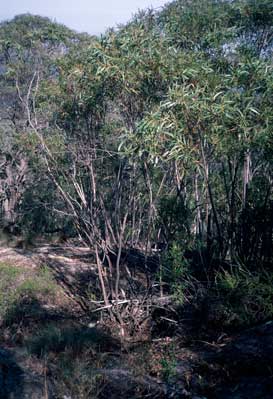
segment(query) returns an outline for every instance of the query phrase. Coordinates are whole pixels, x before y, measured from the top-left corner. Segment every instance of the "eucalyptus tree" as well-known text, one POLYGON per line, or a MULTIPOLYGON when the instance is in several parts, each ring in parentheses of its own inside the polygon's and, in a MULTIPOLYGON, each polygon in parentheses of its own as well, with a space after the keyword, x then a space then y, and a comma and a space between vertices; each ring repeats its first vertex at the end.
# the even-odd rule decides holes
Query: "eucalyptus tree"
MULTIPOLYGON (((179 163, 180 174, 193 181, 185 192, 194 217, 194 222, 191 229, 216 259, 230 259, 250 262, 256 260, 253 249, 263 245, 262 233, 251 224, 244 223, 244 218, 251 209, 263 207, 265 214, 270 211, 272 176, 270 172, 271 159, 264 156, 272 142, 272 67, 270 53, 272 46, 272 13, 268 2, 263 2, 259 5, 255 2, 199 2, 191 1, 187 3, 177 1, 169 5, 158 17, 159 25, 169 40, 179 51, 182 62, 179 67, 182 80, 170 84, 168 96, 153 111, 148 113, 138 126, 137 140, 133 137, 128 147, 139 152, 147 151, 151 160, 170 162, 174 160, 179 163), (261 200, 262 206, 254 200, 255 195, 261 200), (262 176, 263 181, 262 186, 256 184, 262 176), (189 66, 184 62, 189 59, 189 66)), ((271 222, 267 222, 267 231, 270 236, 271 222)))
POLYGON ((1 101, 1 182, 0 186, 1 194, 1 203, 2 223, 10 228, 18 223, 20 218, 18 212, 23 199, 23 195, 33 183, 33 172, 30 167, 30 163, 24 151, 24 146, 29 147, 33 133, 32 123, 40 124, 39 129, 45 129, 47 124, 46 115, 42 118, 36 114, 37 106, 37 94, 41 85, 56 79, 56 68, 55 63, 56 59, 66 53, 71 46, 85 42, 86 38, 77 34, 65 27, 52 22, 47 18, 25 14, 17 16, 12 21, 5 21, 0 24, 0 61, 1 69, 0 73, 1 101))
MULTIPOLYGON (((124 249, 130 245, 145 252, 144 267, 148 276, 147 256, 151 252, 152 242, 156 237, 155 227, 156 205, 167 181, 172 179, 175 169, 173 164, 155 168, 148 160, 148 154, 143 153, 141 158, 135 156, 124 147, 127 137, 135 134, 138 124, 143 118, 146 112, 163 99, 168 90, 169 81, 178 77, 174 72, 176 66, 176 52, 163 37, 158 29, 153 29, 152 21, 148 25, 145 18, 119 28, 118 32, 110 31, 103 37, 94 41, 89 47, 80 50, 76 48, 58 62, 58 72, 59 80, 48 87, 40 87, 38 112, 43 112, 43 98, 47 99, 45 107, 51 111, 48 128, 40 130, 32 118, 32 124, 41 145, 41 158, 48 173, 65 205, 65 209, 55 209, 71 217, 79 234, 86 244, 95 252, 99 279, 103 300, 105 305, 122 326, 128 314, 119 308, 120 299, 133 307, 132 294, 139 303, 139 290, 134 288, 135 282, 130 270, 123 267, 121 260, 124 249), (131 282, 128 294, 121 283, 124 273, 131 282)), ((141 291, 142 299, 147 295, 147 290, 141 291)), ((151 282, 145 287, 150 290, 151 282)))
POLYGON ((157 21, 162 30, 168 35, 171 42, 176 46, 181 49, 194 52, 201 51, 212 59, 217 58, 222 54, 229 53, 232 57, 234 51, 240 47, 252 54, 256 56, 268 56, 272 55, 272 42, 273 38, 272 23, 272 2, 269 0, 248 0, 244 1, 238 0, 233 1, 219 0, 210 1, 206 0, 177 0, 168 4, 158 16, 157 21))
MULTIPOLYGON (((128 314, 119 304, 139 298, 139 291, 125 291, 121 281, 126 274, 133 288, 133 277, 122 263, 123 250, 131 245, 145 253, 144 262, 147 272, 147 256, 158 241, 162 241, 168 246, 178 243, 185 252, 188 246, 200 245, 206 249, 212 267, 225 260, 253 262, 257 257, 258 249, 264 246, 265 236, 261 229, 249 224, 251 234, 246 234, 247 224, 243 221, 256 213, 261 204, 265 215, 269 215, 272 178, 270 171, 272 156, 270 149, 271 131, 272 68, 268 51, 271 45, 270 21, 263 8, 259 10, 253 2, 217 2, 208 0, 201 2, 175 2, 158 14, 151 11, 137 15, 130 23, 106 34, 83 48, 76 47, 58 62, 56 72, 58 79, 40 85, 36 113, 42 115, 48 112, 48 125, 41 128, 33 111, 29 122, 39 140, 41 159, 66 208, 55 210, 70 217, 83 240, 95 252, 100 286, 104 304, 123 327, 128 314), (255 42, 253 30, 264 25, 264 36, 255 42)), ((270 216, 263 216, 267 221, 267 238, 270 230, 270 216)), ((148 280, 144 297, 150 292, 151 284, 148 280)))
POLYGON ((266 11, 268 2, 264 1, 261 9, 252 1, 239 1, 229 2, 204 0, 184 2, 178 1, 166 6, 161 14, 150 10, 137 15, 130 23, 93 40, 69 39, 82 45, 67 47, 60 38, 55 42, 38 40, 37 47, 24 48, 23 55, 31 54, 31 64, 35 65, 22 84, 16 68, 11 70, 11 79, 17 90, 25 135, 30 148, 29 159, 35 159, 39 169, 45 171, 58 202, 52 205, 55 213, 71 219, 81 239, 95 252, 101 297, 97 298, 120 324, 123 329, 140 315, 144 308, 139 307, 152 292, 153 284, 149 279, 141 285, 136 285, 134 276, 122 261, 123 251, 130 246, 144 253, 143 266, 149 278, 148 255, 152 253, 152 247, 160 242, 172 250, 181 246, 181 259, 187 248, 205 248, 207 255, 206 267, 216 268, 224 261, 252 263, 265 260, 265 246, 271 236, 272 218, 270 213, 272 200, 272 131, 272 68, 269 51, 272 44, 271 20, 266 11), (47 59, 49 48, 54 52, 47 59), (130 284, 122 284, 125 277, 130 284))

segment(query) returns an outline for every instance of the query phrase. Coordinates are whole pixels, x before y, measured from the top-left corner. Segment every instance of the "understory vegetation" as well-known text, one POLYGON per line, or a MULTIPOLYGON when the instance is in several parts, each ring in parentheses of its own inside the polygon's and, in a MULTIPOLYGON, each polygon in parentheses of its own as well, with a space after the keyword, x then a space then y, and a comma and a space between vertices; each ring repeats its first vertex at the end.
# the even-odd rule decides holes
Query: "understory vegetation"
POLYGON ((54 302, 54 298, 57 286, 48 269, 42 267, 39 271, 25 270, 21 267, 16 267, 10 264, 0 263, 0 324, 8 325, 14 322, 19 323, 24 319, 31 316, 31 313, 35 314, 37 311, 35 304, 39 302, 43 303, 50 296, 52 302, 54 302))
MULTIPOLYGON (((273 318, 273 134, 272 129, 273 69, 272 65, 273 9, 271 0, 176 0, 157 11, 150 9, 139 12, 126 24, 109 30, 99 38, 77 33, 46 18, 27 14, 0 23, 0 222, 2 247, 12 247, 15 253, 29 255, 28 266, 0 262, 0 339, 9 346, 17 345, 25 349, 30 359, 42 365, 41 374, 52 381, 56 398, 117 398, 126 387, 127 398, 157 397, 250 398, 248 389, 242 394, 235 370, 217 360, 199 360, 182 349, 206 342, 221 346, 223 338, 271 322, 273 318), (36 267, 31 267, 38 246, 46 245, 56 252, 59 246, 64 252, 45 259, 36 267), (237 386, 238 396, 225 396, 220 389, 221 383, 237 386), (89 251, 68 258, 63 254, 72 249, 89 251), (182 365, 190 359, 197 362, 186 370, 182 365), (84 270, 76 270, 79 260, 84 270), (158 378, 166 385, 157 387, 158 378)), ((226 395, 230 386, 225 385, 226 395)))

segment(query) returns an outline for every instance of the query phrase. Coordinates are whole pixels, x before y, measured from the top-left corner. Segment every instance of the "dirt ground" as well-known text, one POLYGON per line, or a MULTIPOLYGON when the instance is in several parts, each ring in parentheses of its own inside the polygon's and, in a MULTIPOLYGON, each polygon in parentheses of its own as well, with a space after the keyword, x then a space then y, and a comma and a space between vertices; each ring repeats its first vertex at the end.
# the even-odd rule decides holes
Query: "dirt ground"
POLYGON ((6 379, 6 393, 2 393, 1 398, 63 399, 112 398, 140 398, 245 399, 272 399, 273 395, 272 363, 273 353, 273 322, 230 336, 226 335, 205 339, 187 339, 181 333, 175 336, 153 337, 146 342, 132 345, 125 345, 113 334, 110 327, 93 326, 92 321, 93 316, 87 308, 90 281, 96 286, 97 276, 93 257, 88 248, 66 245, 48 245, 44 244, 27 250, 2 246, 0 250, 0 261, 12 265, 34 271, 45 265, 51 270, 59 288, 57 301, 48 300, 39 311, 21 324, 9 327, 1 334, 0 351, 0 395, 2 382, 6 379), (94 390, 90 390, 90 380, 96 379, 94 390), (17 388, 10 384, 11 380, 16 381, 17 388))

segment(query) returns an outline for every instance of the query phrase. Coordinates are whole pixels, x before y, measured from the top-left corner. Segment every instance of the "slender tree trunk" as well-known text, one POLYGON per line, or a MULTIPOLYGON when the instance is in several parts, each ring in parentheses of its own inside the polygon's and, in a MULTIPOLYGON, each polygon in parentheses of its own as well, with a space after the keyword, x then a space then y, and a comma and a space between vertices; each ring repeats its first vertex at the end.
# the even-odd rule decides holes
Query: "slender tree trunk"
POLYGON ((247 195, 248 186, 251 180, 251 155, 250 150, 247 150, 244 156, 243 178, 243 192, 242 205, 243 209, 246 207, 247 195))

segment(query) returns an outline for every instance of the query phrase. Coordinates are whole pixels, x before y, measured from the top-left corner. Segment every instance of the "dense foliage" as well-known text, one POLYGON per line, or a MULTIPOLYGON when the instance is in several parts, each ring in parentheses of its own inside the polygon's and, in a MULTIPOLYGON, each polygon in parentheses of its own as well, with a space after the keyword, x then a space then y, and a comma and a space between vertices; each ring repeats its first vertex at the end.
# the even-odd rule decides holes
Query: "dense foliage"
POLYGON ((272 66, 273 14, 271 1, 239 0, 233 1, 193 0, 185 1, 179 0, 171 3, 158 13, 151 10, 137 14, 127 25, 109 31, 99 39, 80 35, 40 17, 21 16, 0 25, 2 114, 1 119, 1 185, 2 225, 12 231, 41 232, 64 230, 68 236, 77 234, 95 253, 102 297, 111 314, 122 326, 127 317, 118 305, 119 299, 144 297, 158 293, 174 293, 179 302, 183 302, 185 293, 192 296, 196 279, 209 288, 223 272, 222 277, 232 275, 234 267, 247 269, 250 274, 272 267, 272 239, 273 217, 272 176, 273 146, 272 123, 273 73, 272 66), (134 286, 134 280, 124 263, 124 253, 134 251, 140 255, 147 278, 146 288, 134 286), (121 282, 125 274, 132 281, 125 289, 121 282), (157 254, 154 267, 149 263, 155 250, 157 254))

